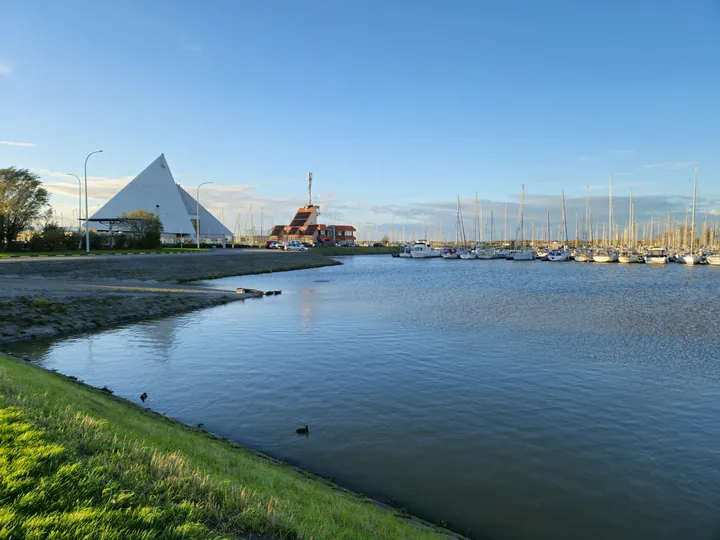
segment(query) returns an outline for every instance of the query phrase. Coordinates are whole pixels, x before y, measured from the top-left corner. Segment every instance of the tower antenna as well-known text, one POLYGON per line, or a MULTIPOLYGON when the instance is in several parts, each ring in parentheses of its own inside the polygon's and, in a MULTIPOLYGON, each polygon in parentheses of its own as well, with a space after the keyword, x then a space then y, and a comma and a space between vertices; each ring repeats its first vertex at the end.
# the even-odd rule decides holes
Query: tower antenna
POLYGON ((308 207, 312 206, 312 172, 308 172, 308 193, 309 191, 308 207))

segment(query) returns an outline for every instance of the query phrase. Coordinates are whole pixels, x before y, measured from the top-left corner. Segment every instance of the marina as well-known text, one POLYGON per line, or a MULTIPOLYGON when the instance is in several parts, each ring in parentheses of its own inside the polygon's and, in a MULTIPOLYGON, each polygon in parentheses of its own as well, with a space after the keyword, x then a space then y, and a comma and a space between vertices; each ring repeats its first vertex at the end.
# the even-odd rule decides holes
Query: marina
MULTIPOLYGON (((517 226, 518 235, 515 240, 494 242, 470 241, 466 238, 459 197, 457 202, 456 235, 455 245, 451 247, 443 242, 423 240, 398 245, 401 250, 398 256, 420 258, 441 257, 445 259, 479 259, 484 260, 501 259, 521 261, 539 260, 553 262, 592 262, 600 264, 615 263, 629 264, 636 263, 665 264, 672 262, 690 266, 703 265, 720 266, 720 237, 717 233, 718 222, 708 228, 707 213, 699 236, 696 229, 697 171, 696 166, 693 184, 692 209, 683 227, 679 227, 668 217, 663 231, 654 228, 654 219, 643 225, 643 236, 638 236, 640 225, 636 218, 632 190, 629 195, 628 224, 622 231, 613 220, 612 175, 609 180, 608 221, 602 226, 603 233, 600 237, 590 228, 591 214, 586 190, 583 237, 581 241, 579 224, 576 220, 576 237, 574 241, 569 241, 564 191, 561 195, 561 218, 559 230, 562 235, 562 240, 550 240, 550 213, 547 214, 546 239, 539 241, 531 240, 526 243, 524 210, 525 202, 525 185, 522 185, 517 226)), ((492 231, 492 216, 489 224, 492 231)))

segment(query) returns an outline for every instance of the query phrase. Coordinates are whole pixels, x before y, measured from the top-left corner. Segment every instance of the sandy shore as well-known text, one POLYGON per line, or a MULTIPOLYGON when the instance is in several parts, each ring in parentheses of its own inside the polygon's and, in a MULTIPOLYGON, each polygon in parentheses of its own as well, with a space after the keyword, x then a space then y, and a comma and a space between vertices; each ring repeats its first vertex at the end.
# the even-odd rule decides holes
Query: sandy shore
POLYGON ((250 295, 191 286, 189 281, 326 266, 340 263, 324 256, 307 253, 262 252, 219 250, 215 252, 168 255, 147 255, 106 257, 34 259, 6 259, 0 266, 0 344, 47 337, 93 329, 124 322, 153 318, 248 299, 250 295))

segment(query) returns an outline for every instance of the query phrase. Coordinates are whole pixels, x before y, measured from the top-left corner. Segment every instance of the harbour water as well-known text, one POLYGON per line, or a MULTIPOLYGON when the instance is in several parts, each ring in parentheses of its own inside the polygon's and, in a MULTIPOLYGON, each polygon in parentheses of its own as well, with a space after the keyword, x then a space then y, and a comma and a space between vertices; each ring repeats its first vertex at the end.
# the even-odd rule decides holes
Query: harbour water
POLYGON ((282 289, 282 295, 13 348, 45 365, 138 402, 141 392, 148 392, 147 406, 191 424, 202 422, 210 431, 327 476, 340 483, 479 539, 718 539, 720 533, 720 269, 683 266, 554 264, 538 262, 406 260, 383 257, 345 257, 343 266, 267 275, 230 278, 205 283, 208 287, 282 289), (295 427, 310 425, 310 437, 296 437, 295 427))

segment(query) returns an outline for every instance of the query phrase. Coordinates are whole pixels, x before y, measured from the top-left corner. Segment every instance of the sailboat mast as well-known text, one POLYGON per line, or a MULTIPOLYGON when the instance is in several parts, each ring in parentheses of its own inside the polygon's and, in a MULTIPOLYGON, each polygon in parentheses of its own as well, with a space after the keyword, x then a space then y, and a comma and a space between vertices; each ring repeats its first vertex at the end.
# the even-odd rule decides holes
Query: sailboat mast
POLYGON ((524 247, 524 184, 522 184, 521 198, 520 213, 520 223, 521 241, 520 245, 522 250, 524 247))
POLYGON ((691 245, 691 254, 693 253, 695 238, 695 218, 696 206, 697 184, 697 167, 695 167, 694 182, 693 202, 692 209, 692 222, 691 245))
POLYGON ((629 227, 630 233, 629 242, 632 246, 633 244, 633 236, 632 232, 633 226, 633 210, 632 193, 632 189, 630 189, 629 204, 629 227))
POLYGON ((575 240, 575 247, 578 248, 579 246, 579 222, 578 211, 576 211, 576 222, 575 233, 576 231, 575 240))
POLYGON ((478 193, 476 192, 475 198, 474 213, 473 236, 478 242, 482 242, 482 231, 480 227, 481 220, 478 216, 478 193))
POLYGON ((613 244, 613 240, 612 236, 613 232, 613 216, 612 193, 612 175, 610 175, 609 184, 609 211, 608 230, 608 234, 609 244, 611 245, 613 244))
POLYGON ((562 216, 563 224, 565 235, 565 244, 567 247, 568 241, 568 235, 567 224, 565 206, 564 191, 562 191, 562 216))
POLYGON ((482 223, 483 225, 483 209, 482 204, 479 209, 479 218, 477 221, 478 237, 477 237, 479 242, 483 244, 484 238, 484 233, 482 223))
POLYGON ((550 212, 548 209, 547 214, 547 218, 546 235, 546 239, 548 243, 549 246, 550 242, 550 212))
POLYGON ((455 235, 455 244, 456 248, 458 247, 459 243, 459 228, 460 222, 460 206, 459 195, 457 198, 456 214, 455 235))
POLYGON ((589 201, 588 191, 590 186, 586 184, 585 210, 584 219, 584 239, 586 243, 589 241, 589 201))
POLYGON ((503 241, 503 246, 507 241, 507 204, 505 204, 504 211, 504 222, 503 241))

